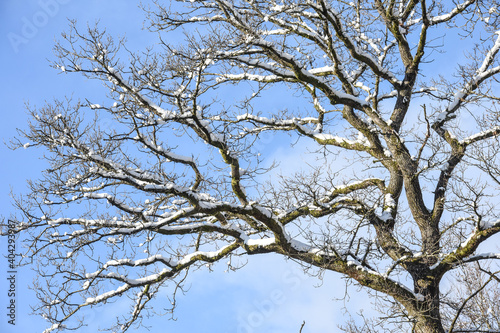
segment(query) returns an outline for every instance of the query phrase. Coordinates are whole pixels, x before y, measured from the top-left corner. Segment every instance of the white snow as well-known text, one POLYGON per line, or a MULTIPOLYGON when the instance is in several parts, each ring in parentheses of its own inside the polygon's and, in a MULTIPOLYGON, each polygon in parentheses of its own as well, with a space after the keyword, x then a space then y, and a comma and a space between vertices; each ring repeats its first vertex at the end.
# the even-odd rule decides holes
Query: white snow
POLYGON ((468 238, 463 242, 462 242, 460 246, 461 248, 465 248, 472 239, 476 236, 477 230, 474 230, 474 232, 470 234, 468 238))
POLYGON ((312 249, 312 246, 309 245, 299 241, 295 239, 291 239, 290 242, 291 246, 296 250, 302 252, 308 252, 316 254, 321 254, 319 249, 312 249))
POLYGON ((395 201, 392 195, 393 194, 387 193, 385 196, 385 204, 390 207, 394 208, 396 205, 395 201))
POLYGON ((470 5, 470 4, 475 2, 475 0, 469 0, 457 5, 451 12, 431 18, 430 21, 431 24, 435 24, 446 21, 450 19, 455 15, 460 12, 465 8, 470 5))
POLYGON ((59 328, 60 326, 60 324, 58 323, 56 323, 51 326, 51 327, 44 330, 43 333, 49 333, 59 328))
POLYGON ((100 296, 87 298, 85 304, 95 304, 113 296, 117 295, 131 288, 128 284, 124 284, 115 290, 112 290, 99 295, 100 296))
MULTIPOLYGON (((487 78, 496 73, 500 73, 500 66, 489 68, 493 63, 500 48, 500 31, 497 31, 498 36, 494 44, 486 55, 480 67, 476 71, 475 75, 469 80, 465 86, 454 94, 453 100, 443 111, 439 113, 435 123, 439 124, 447 119, 450 115, 454 114, 473 90, 475 86, 476 86, 487 78)), ((441 18, 435 17, 430 21, 436 20, 447 19, 446 15, 452 15, 451 13, 444 15, 441 18)), ((473 2, 473 0, 469 0, 457 6, 454 10, 455 12, 460 7, 469 2, 473 2)))
POLYGON ((499 225, 500 223, 500 218, 499 220, 487 221, 481 220, 480 225, 481 229, 487 229, 495 227, 499 225))
POLYGON ((461 141, 459 142, 462 144, 470 144, 477 141, 482 139, 485 138, 498 135, 499 132, 500 134, 500 126, 495 126, 489 129, 475 134, 468 137, 461 141))
POLYGON ((379 218, 384 221, 387 221, 393 218, 392 216, 394 208, 396 208, 396 203, 391 193, 386 193, 384 197, 384 204, 385 208, 379 218))
POLYGON ((197 251, 187 255, 177 262, 176 265, 184 265, 189 263, 193 258, 197 256, 201 256, 207 258, 214 258, 221 254, 224 250, 232 245, 233 244, 231 244, 222 248, 217 251, 197 251))
POLYGON ((249 246, 259 246, 264 247, 275 243, 276 242, 275 238, 271 238, 255 239, 250 239, 250 238, 245 240, 245 244, 249 246))

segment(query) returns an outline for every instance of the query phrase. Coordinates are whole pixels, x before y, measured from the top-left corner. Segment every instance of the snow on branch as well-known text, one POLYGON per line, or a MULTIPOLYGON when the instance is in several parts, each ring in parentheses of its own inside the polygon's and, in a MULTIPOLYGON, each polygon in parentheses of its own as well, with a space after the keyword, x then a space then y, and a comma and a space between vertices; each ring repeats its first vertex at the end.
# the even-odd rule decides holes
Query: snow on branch
MULTIPOLYGON (((100 270, 93 273, 86 274, 85 279, 88 279, 84 284, 84 289, 88 288, 89 284, 97 279, 105 280, 109 279, 125 283, 116 289, 105 292, 93 297, 88 297, 84 303, 78 305, 78 309, 86 306, 104 302, 108 299, 124 293, 133 288, 148 286, 160 283, 167 279, 172 278, 187 267, 199 261, 212 262, 216 261, 232 252, 239 247, 239 243, 233 243, 223 247, 216 251, 197 251, 186 255, 178 261, 170 259, 166 259, 158 255, 144 259, 135 261, 127 259, 115 260, 108 261, 100 270), (134 279, 124 275, 113 272, 103 273, 108 267, 119 267, 124 265, 131 266, 137 266, 148 265, 156 262, 160 261, 167 264, 170 268, 164 268, 159 272, 140 278, 134 279)), ((138 298, 143 296, 139 292, 138 298)))
POLYGON ((500 126, 496 126, 492 128, 479 133, 477 133, 466 138, 460 141, 460 144, 464 145, 468 145, 479 141, 482 140, 500 135, 500 126))
POLYGON ((462 260, 466 263, 484 260, 493 259, 500 259, 500 253, 496 253, 490 252, 488 253, 482 253, 468 257, 462 260))
POLYGON ((456 5, 449 13, 433 17, 432 18, 428 18, 430 25, 436 25, 445 22, 449 21, 459 14, 461 13, 468 8, 468 7, 476 2, 475 0, 467 0, 463 2, 456 5))
POLYGON ((447 270, 456 266, 464 262, 469 262, 487 259, 498 259, 497 254, 490 254, 492 253, 475 255, 474 252, 476 251, 480 244, 491 237, 500 233, 500 220, 489 222, 480 222, 479 227, 476 227, 466 240, 461 243, 455 250, 450 253, 447 253, 440 262, 438 262, 434 268, 438 270, 447 270), (475 258, 472 261, 471 258, 475 258))
POLYGON ((318 5, 310 3, 312 7, 316 10, 319 15, 324 16, 331 22, 339 39, 341 40, 354 58, 368 65, 376 74, 385 79, 394 85, 398 87, 401 83, 391 71, 387 68, 382 67, 377 60, 373 58, 371 54, 360 49, 345 30, 339 13, 328 3, 320 1, 321 5, 318 5))
POLYGON ((481 220, 479 225, 482 230, 493 228, 500 226, 500 219, 498 220, 487 221, 481 220))
POLYGON ((331 145, 356 150, 367 151, 370 147, 370 143, 364 136, 359 135, 357 140, 353 140, 326 133, 320 132, 318 126, 314 130, 304 125, 314 123, 318 124, 319 120, 313 117, 286 119, 283 120, 271 119, 246 113, 242 115, 237 116, 237 121, 243 121, 245 120, 267 125, 269 129, 282 129, 289 130, 296 129, 301 134, 311 138, 323 145, 331 145))
POLYGON ((496 33, 498 35, 494 44, 487 53, 481 65, 473 76, 462 89, 458 91, 454 94, 452 102, 442 111, 438 115, 432 126, 436 130, 443 133, 442 126, 449 120, 455 117, 455 113, 466 100, 467 97, 476 89, 477 89, 482 82, 500 72, 500 66, 489 68, 493 63, 500 48, 500 31, 496 33))
POLYGON ((328 203, 336 198, 341 195, 345 195, 361 189, 365 189, 372 186, 375 186, 381 189, 385 189, 385 185, 383 180, 378 178, 370 178, 359 181, 353 182, 348 184, 335 186, 325 197, 319 201, 323 203, 328 203))
POLYGON ((383 221, 386 222, 389 220, 393 220, 395 216, 397 205, 396 200, 395 202, 394 198, 391 193, 386 193, 384 197, 384 208, 382 214, 379 218, 383 221))

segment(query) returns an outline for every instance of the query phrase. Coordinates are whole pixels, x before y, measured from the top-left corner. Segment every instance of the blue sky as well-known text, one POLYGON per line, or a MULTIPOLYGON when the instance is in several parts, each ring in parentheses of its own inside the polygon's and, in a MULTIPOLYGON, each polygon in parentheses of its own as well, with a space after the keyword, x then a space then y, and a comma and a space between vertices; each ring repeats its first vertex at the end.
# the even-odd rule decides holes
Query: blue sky
MULTIPOLYGON (((77 19, 80 25, 100 20, 100 25, 113 35, 126 35, 130 49, 137 49, 155 42, 155 35, 141 30, 145 18, 136 1, 109 0, 105 1, 48 0, 44 1, 28 0, 5 0, 0 2, 0 31, 2 50, 0 57, 2 68, 2 88, 0 92, 2 103, 1 139, 0 152, 2 160, 0 173, 1 181, 0 215, 7 218, 13 209, 10 202, 9 192, 23 193, 27 179, 36 179, 44 166, 39 150, 9 150, 3 143, 16 135, 15 128, 25 128, 27 119, 24 103, 28 102, 34 106, 40 106, 56 97, 70 96, 81 97, 91 97, 99 86, 76 75, 65 75, 49 67, 49 60, 54 59, 52 48, 54 42, 68 26, 68 18, 77 19)), ((250 257, 247 267, 236 272, 224 273, 225 265, 216 265, 214 273, 196 272, 190 276, 187 285, 191 287, 186 295, 179 298, 179 306, 176 315, 177 321, 168 321, 168 316, 155 318, 145 321, 152 329, 148 332, 175 332, 179 333, 196 331, 213 332, 298 332, 302 321, 306 321, 304 332, 335 331, 336 325, 342 321, 342 302, 333 302, 334 298, 343 297, 344 283, 333 274, 327 274, 323 282, 305 275, 297 265, 274 256, 250 257)), ((34 276, 27 266, 19 269, 17 276, 17 326, 8 325, 5 313, 6 291, 6 261, 2 258, 0 265, 2 276, 0 284, 0 331, 6 333, 23 332, 41 332, 47 325, 42 319, 29 315, 29 305, 36 302, 33 292, 28 289, 34 276)), ((77 332, 95 332, 97 328, 111 324, 118 310, 127 308, 126 299, 107 306, 87 311, 89 326, 77 332)), ((361 295, 351 298, 351 306, 364 307, 366 299, 361 295)), ((0 253, 6 253, 5 238, 0 238, 0 253)), ((277 148, 276 153, 287 156, 286 148, 277 148)), ((131 332, 145 332, 142 328, 131 332)), ((154 304, 161 306, 161 300, 154 304)))

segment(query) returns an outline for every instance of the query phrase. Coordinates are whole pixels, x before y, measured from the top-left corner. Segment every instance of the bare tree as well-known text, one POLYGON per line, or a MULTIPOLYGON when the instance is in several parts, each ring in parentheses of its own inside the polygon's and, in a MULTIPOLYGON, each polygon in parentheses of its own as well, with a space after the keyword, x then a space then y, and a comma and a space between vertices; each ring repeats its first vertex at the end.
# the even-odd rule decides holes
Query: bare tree
POLYGON ((27 237, 29 251, 25 255, 39 266, 40 277, 38 310, 54 325, 45 332, 64 328, 80 310, 127 295, 133 299, 133 310, 118 325, 123 332, 140 319, 159 290, 168 283, 181 288, 185 272, 230 257, 274 252, 313 268, 336 272, 372 292, 377 301, 389 302, 385 319, 376 323, 380 329, 411 330, 418 333, 498 331, 498 306, 481 308, 484 286, 497 286, 498 274, 492 267, 481 279, 452 271, 500 258, 500 254, 477 250, 500 231, 498 196, 500 188, 498 87, 500 35, 496 1, 308 1, 197 1, 157 4, 145 10, 160 44, 137 54, 95 27, 82 33, 74 24, 57 49, 56 69, 102 81, 108 93, 101 106, 94 101, 57 101, 39 109, 29 109, 33 119, 14 146, 44 147, 49 165, 41 181, 30 183, 31 194, 17 198, 19 232, 27 237), (307 141, 309 166, 298 166, 296 174, 277 173, 267 162, 261 139, 269 131, 281 142, 307 141), (444 274, 463 286, 456 295, 441 295, 444 274), (168 43, 169 34, 185 32, 185 42, 179 46, 168 43), (266 106, 265 101, 274 96, 284 96, 278 110, 266 106), (457 58, 453 74, 448 64, 457 58), (453 45, 449 44, 450 36, 457 36, 453 45), (113 119, 103 126, 103 119, 113 119))
POLYGON ((500 290, 498 286, 500 280, 497 275, 499 272, 493 272, 477 263, 473 266, 465 265, 461 266, 457 271, 456 278, 456 283, 450 288, 450 292, 443 296, 443 305, 442 310, 450 328, 449 332, 496 332, 500 331, 500 322, 499 318, 496 314, 500 311, 498 301, 500 294, 500 290))

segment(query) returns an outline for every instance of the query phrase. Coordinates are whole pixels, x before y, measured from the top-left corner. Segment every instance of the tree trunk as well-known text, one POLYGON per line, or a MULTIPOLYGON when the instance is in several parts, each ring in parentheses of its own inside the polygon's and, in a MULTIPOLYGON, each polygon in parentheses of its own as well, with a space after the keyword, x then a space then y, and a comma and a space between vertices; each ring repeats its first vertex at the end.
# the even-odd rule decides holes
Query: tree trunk
POLYGON ((439 283, 440 279, 432 274, 427 267, 427 263, 423 265, 418 265, 413 269, 414 285, 414 291, 421 298, 417 307, 416 321, 414 332, 419 333, 444 333, 445 331, 443 327, 440 312, 440 294, 439 283))
POLYGON ((442 322, 440 314, 439 299, 439 293, 435 294, 429 294, 425 295, 425 300, 420 304, 417 316, 416 317, 416 322, 414 332, 419 333, 444 333, 445 331, 442 325, 442 322))
POLYGON ((445 332, 441 322, 440 318, 432 318, 426 317, 428 318, 421 318, 417 319, 415 326, 414 332, 419 333, 443 333, 445 332))

